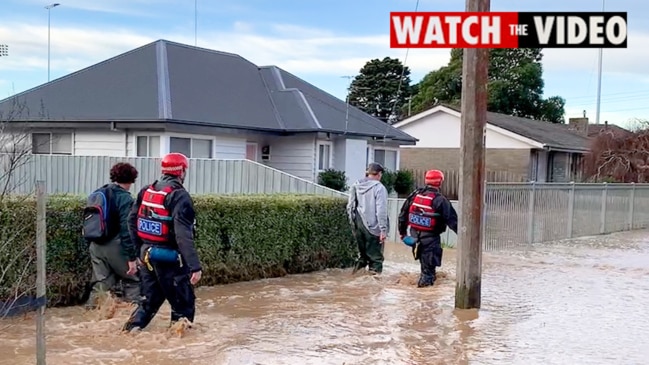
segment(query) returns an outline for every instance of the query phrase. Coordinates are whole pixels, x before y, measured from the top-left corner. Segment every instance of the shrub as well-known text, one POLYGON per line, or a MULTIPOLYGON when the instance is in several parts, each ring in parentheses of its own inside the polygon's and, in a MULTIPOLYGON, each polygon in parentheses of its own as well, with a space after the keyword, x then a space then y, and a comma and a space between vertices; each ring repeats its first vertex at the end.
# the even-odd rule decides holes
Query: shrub
POLYGON ((394 189, 398 194, 402 196, 410 194, 414 190, 415 184, 415 180, 412 172, 408 170, 400 170, 396 172, 394 184, 394 189))
MULTIPOLYGON (((66 301, 77 295, 81 296, 86 283, 91 279, 90 260, 81 237, 81 210, 84 202, 80 199, 64 197, 58 198, 51 197, 48 202, 46 219, 47 223, 47 279, 53 305, 61 304, 61 300, 66 301)), ((2 202, 0 218, 0 229, 3 245, 0 251, 0 265, 4 268, 9 268, 0 284, 0 301, 4 301, 8 296, 15 295, 33 294, 35 288, 36 268, 35 238, 36 234, 36 200, 22 198, 20 199, 7 199, 2 202)))
POLYGON ((388 193, 390 193, 394 190, 394 186, 396 178, 396 172, 392 172, 386 169, 383 173, 381 178, 381 182, 386 188, 388 193))
MULTIPOLYGON (((254 196, 194 196, 198 227, 197 247, 203 267, 202 285, 214 285, 314 271, 329 268, 348 268, 353 262, 356 250, 352 242, 352 236, 345 212, 346 199, 314 196, 258 195, 254 196)), ((81 213, 84 202, 83 198, 64 198, 51 196, 48 201, 47 222, 47 274, 48 306, 79 304, 92 274, 88 250, 81 237, 81 213)), ((35 221, 35 200, 15 202, 13 206, 6 206, 0 215, 0 233, 5 234, 19 222, 35 221)), ((35 262, 30 262, 27 254, 20 256, 2 283, 12 283, 20 276, 19 270, 27 267, 30 271, 27 279, 18 284, 30 295, 34 295, 35 262)), ((0 264, 3 268, 10 258, 10 252, 20 252, 22 244, 29 246, 29 251, 33 254, 35 243, 35 222, 21 232, 13 247, 9 247, 9 252, 0 251, 0 264)), ((13 291, 9 285, 3 285, 0 289, 0 300, 4 300, 13 291)))
POLYGON ((347 179, 344 171, 339 171, 332 169, 328 169, 319 173, 318 178, 318 184, 329 188, 334 190, 343 192, 348 190, 347 179))

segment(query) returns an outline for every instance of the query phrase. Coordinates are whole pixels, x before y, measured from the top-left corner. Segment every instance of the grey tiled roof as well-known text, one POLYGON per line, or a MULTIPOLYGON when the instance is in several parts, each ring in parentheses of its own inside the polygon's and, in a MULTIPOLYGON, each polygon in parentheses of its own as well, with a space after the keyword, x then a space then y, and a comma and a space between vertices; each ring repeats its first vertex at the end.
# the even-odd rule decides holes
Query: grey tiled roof
POLYGON ((588 136, 592 138, 606 131, 612 131, 615 135, 626 136, 633 134, 630 130, 626 129, 615 124, 611 124, 605 123, 607 124, 588 124, 588 136))
POLYGON ((415 138, 353 107, 349 108, 348 123, 344 123, 347 107, 345 102, 275 66, 259 67, 238 55, 189 46, 164 40, 159 40, 11 97, 0 101, 0 112, 8 112, 15 98, 26 105, 30 113, 24 113, 15 120, 81 121, 85 122, 102 121, 162 121, 275 132, 327 132, 360 136, 393 139, 412 144, 415 138))
MULTIPOLYGON (((589 148, 590 139, 569 129, 567 124, 556 124, 543 121, 511 116, 499 113, 487 112, 487 119, 488 123, 530 139, 552 148, 566 149, 578 151, 587 151, 589 148)), ((446 105, 443 105, 447 107, 460 112, 459 108, 446 105)))

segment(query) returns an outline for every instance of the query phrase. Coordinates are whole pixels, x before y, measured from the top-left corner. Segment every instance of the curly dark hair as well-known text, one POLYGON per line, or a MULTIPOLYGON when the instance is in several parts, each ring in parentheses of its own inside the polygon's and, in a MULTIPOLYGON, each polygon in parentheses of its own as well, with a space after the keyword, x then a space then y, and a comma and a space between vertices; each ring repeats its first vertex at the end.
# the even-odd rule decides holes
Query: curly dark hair
POLYGON ((134 183, 138 176, 138 172, 135 167, 128 163, 121 162, 114 165, 110 170, 110 178, 111 182, 113 182, 125 184, 134 183))

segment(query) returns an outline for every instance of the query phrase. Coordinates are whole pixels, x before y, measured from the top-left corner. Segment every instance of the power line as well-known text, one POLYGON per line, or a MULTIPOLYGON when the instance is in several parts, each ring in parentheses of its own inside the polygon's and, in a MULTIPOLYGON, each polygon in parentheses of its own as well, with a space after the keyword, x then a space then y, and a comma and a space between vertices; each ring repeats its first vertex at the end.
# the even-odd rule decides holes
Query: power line
MULTIPOLYGON (((407 48, 402 66, 402 72, 400 76, 399 82, 396 95, 394 99, 392 108, 388 117, 388 120, 386 120, 386 127, 383 138, 383 142, 385 143, 385 139, 389 130, 390 125, 390 119, 394 117, 397 104, 399 100, 400 95, 406 68, 406 65, 410 49, 411 48, 407 48)), ((417 0, 414 12, 418 11, 420 0, 417 0)))
POLYGON ((649 106, 644 106, 646 107, 630 108, 619 109, 609 110, 605 110, 603 111, 609 113, 618 112, 632 111, 641 110, 649 110, 649 106))
MULTIPOLYGON (((628 95, 645 94, 649 93, 649 90, 634 90, 636 91, 631 91, 621 92, 606 94, 602 94, 602 96, 609 96, 624 95, 628 95)), ((585 95, 582 95, 578 96, 562 96, 563 98, 568 99, 574 100, 575 99, 586 99, 593 98, 596 96, 594 95, 587 96, 585 95)))
MULTIPOLYGON (((632 101, 640 101, 649 99, 649 93, 643 95, 639 95, 623 97, 624 96, 609 98, 602 98, 600 102, 610 104, 622 103, 632 101)), ((593 104, 596 102, 592 101, 581 101, 574 103, 567 101, 567 104, 574 106, 588 106, 593 104)))

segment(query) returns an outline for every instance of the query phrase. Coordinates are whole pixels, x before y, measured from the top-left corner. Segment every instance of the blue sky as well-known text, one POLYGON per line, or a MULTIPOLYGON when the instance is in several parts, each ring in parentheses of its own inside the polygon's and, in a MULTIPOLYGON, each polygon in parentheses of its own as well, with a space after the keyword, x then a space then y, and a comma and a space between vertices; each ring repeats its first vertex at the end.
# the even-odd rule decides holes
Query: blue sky
MULTIPOLYGON (((349 81, 341 76, 356 74, 367 60, 387 56, 398 57, 411 68, 413 81, 418 81, 428 72, 447 64, 450 50, 411 50, 405 60, 406 49, 389 49, 389 11, 414 11, 416 0, 393 0, 387 1, 365 0, 289 0, 198 0, 198 46, 235 53, 259 65, 276 64, 344 100, 349 81)), ((51 10, 51 79, 57 78, 158 39, 194 45, 194 0, 60 0, 61 5, 51 10)), ((649 69, 646 65, 649 54, 649 2, 633 0, 607 0, 606 11, 628 11, 629 48, 604 50, 602 88, 601 121, 624 125, 634 118, 649 119, 649 69)), ((3 0, 0 4, 0 44, 9 44, 9 57, 0 57, 0 99, 47 82, 47 0, 3 0)), ((585 110, 592 123, 595 119, 597 76, 597 49, 549 50, 544 51, 545 96, 560 95, 567 99, 566 117, 579 117, 585 110)), ((600 11, 602 6, 601 0, 548 0, 542 1, 492 0, 492 11, 600 11)), ((419 11, 464 11, 464 0, 420 0, 419 11)))

